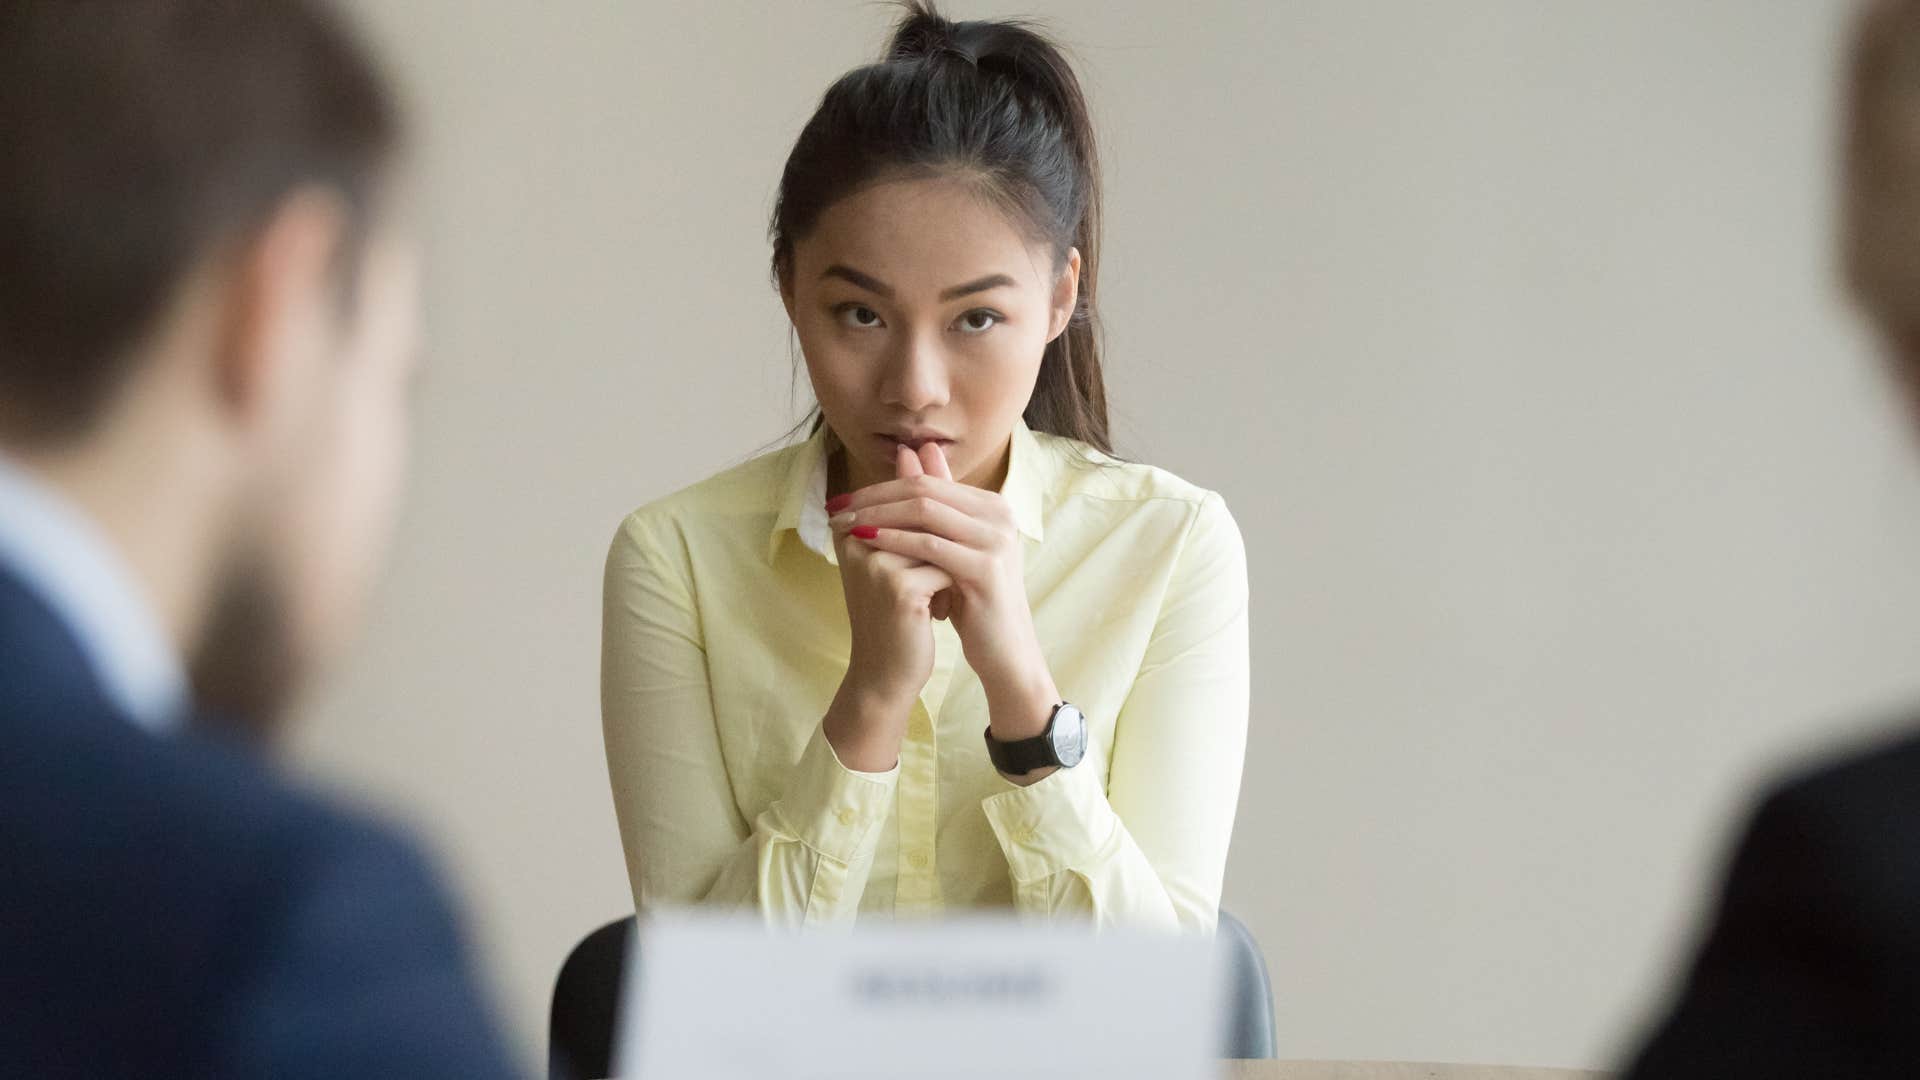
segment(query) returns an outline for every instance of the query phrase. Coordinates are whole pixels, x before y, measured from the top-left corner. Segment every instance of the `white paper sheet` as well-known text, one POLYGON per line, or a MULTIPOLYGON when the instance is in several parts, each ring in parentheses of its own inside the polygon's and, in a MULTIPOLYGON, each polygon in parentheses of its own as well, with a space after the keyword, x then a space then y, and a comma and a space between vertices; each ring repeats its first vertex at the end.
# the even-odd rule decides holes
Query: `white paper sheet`
POLYGON ((1057 930, 1008 918, 976 918, 936 923, 892 923, 839 932, 773 933, 757 921, 677 912, 643 919, 629 970, 616 1069, 634 1080, 1005 1080, 1098 1077, 1107 1080, 1213 1080, 1223 1026, 1218 956, 1209 940, 1133 933, 1057 930))

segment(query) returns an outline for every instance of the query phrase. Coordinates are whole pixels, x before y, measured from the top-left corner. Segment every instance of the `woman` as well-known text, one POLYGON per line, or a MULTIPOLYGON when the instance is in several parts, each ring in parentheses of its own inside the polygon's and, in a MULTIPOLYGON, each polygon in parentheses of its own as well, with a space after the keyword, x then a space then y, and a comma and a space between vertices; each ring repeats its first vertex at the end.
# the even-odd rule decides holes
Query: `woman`
POLYGON ((769 923, 811 925, 1008 906, 1033 917, 1212 931, 1242 768, 1248 701, 1245 553, 1221 499, 1159 470, 1111 458, 1094 308, 1100 199, 1091 122, 1075 75, 1053 45, 1020 23, 944 21, 928 3, 912 4, 881 63, 851 71, 830 88, 788 157, 772 225, 774 278, 800 343, 821 415, 808 442, 756 459, 633 513, 620 527, 606 565, 602 716, 615 801, 638 907, 694 903, 755 908, 769 923))

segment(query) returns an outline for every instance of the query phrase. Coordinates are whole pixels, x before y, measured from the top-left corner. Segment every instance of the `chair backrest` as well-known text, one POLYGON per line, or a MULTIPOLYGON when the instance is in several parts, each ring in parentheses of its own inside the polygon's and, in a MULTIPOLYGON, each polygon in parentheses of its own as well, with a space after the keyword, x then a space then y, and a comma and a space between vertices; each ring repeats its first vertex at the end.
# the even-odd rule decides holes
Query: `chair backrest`
POLYGON ((1221 910, 1215 943, 1223 952, 1222 960, 1228 980, 1228 1025, 1222 1057, 1240 1059, 1273 1059, 1276 1055, 1275 1006, 1268 969, 1259 945, 1247 927, 1228 912, 1221 910))
MULTIPOLYGON (((636 920, 629 916, 596 929, 575 946, 563 964, 555 987, 550 1014, 549 1080, 594 1080, 612 1075, 611 1061, 619 1000, 636 920)), ((1255 939, 1241 921, 1222 910, 1216 940, 1229 981, 1229 1020, 1222 1057, 1272 1059, 1275 1055, 1274 1003, 1266 964, 1255 939)))
POLYGON ((612 1075, 613 1039, 618 1017, 618 1002, 636 919, 630 916, 597 928, 572 949, 557 978, 550 1013, 549 1080, 598 1080, 612 1075))

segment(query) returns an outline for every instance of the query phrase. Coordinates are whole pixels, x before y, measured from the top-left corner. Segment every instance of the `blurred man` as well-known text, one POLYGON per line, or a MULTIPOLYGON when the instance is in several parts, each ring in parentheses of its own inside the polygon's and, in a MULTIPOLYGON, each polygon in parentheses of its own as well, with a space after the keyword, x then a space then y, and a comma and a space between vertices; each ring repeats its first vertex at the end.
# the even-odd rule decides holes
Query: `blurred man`
POLYGON ((304 676, 348 634, 388 532, 406 450, 407 391, 414 350, 415 265, 393 189, 400 139, 394 106, 367 57, 317 0, 6 0, 0 7, 0 1076, 491 1077, 508 1073, 441 891, 414 852, 387 831, 296 791, 255 756, 304 676))
MULTIPOLYGON (((1675 1008, 1642 1052, 1630 1075, 1635 1078, 1920 1078, 1920 736, 1784 783, 1762 802, 1733 862, 1716 917, 1675 1008)), ((1892 0, 1868 5, 1854 58, 1846 181, 1845 261, 1852 290, 1886 342, 1898 383, 1920 419, 1920 0, 1892 0)))

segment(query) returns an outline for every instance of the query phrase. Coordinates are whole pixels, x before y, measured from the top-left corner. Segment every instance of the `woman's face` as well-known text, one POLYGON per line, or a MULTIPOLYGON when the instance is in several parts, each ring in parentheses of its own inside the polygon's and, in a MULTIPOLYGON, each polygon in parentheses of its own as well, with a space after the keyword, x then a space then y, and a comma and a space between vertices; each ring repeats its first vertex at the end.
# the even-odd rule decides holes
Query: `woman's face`
POLYGON ((1009 435, 1032 395, 1045 346, 1066 328, 1077 294, 1079 253, 1072 250, 1059 274, 1047 244, 1033 242, 1008 217, 958 181, 942 179, 900 179, 877 182, 829 207, 795 250, 781 290, 826 421, 847 448, 848 481, 856 488, 893 478, 897 446, 939 441, 957 480, 994 488, 1003 478, 1009 435))

